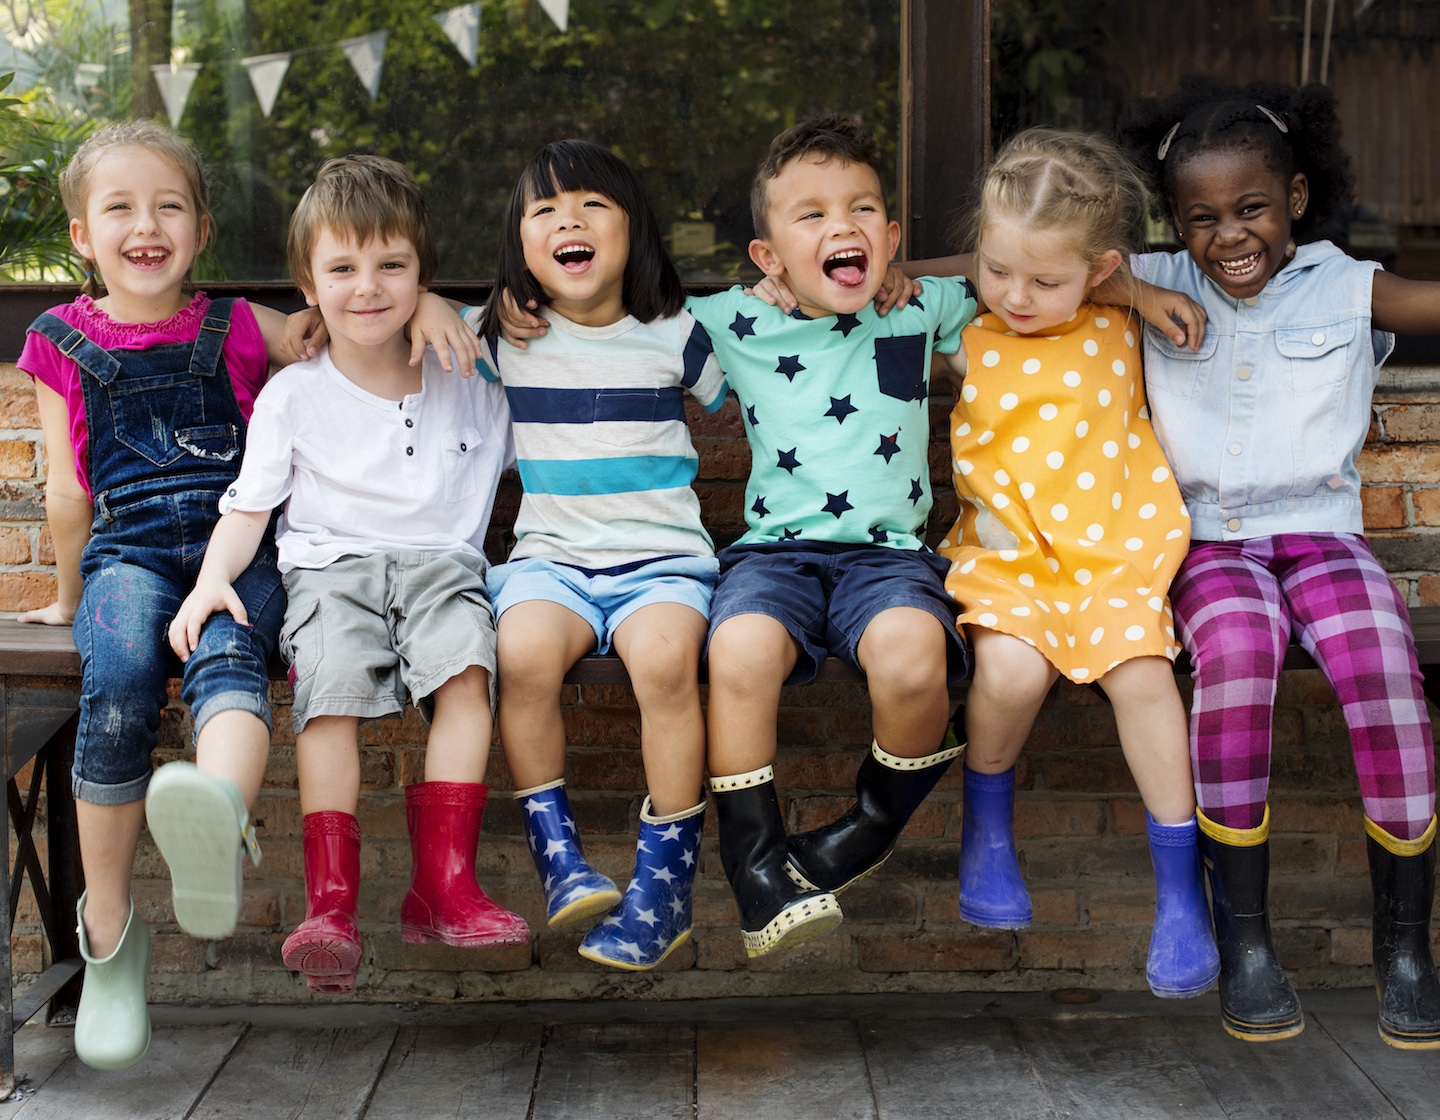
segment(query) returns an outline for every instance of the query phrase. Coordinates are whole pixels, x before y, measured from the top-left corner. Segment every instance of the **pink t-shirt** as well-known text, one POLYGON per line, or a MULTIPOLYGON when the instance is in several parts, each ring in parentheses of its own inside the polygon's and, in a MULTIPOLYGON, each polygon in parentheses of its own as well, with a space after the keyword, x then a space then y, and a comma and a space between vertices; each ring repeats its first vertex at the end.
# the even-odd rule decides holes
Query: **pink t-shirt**
MULTIPOLYGON (((73 303, 50 308, 50 313, 80 330, 92 341, 106 350, 140 350, 159 345, 194 341, 211 302, 205 293, 197 291, 189 304, 167 320, 155 323, 116 323, 86 295, 80 295, 73 303)), ((94 497, 86 470, 88 435, 79 369, 75 362, 61 354, 52 342, 40 334, 29 331, 18 364, 23 371, 59 394, 67 404, 76 474, 87 494, 94 497)), ((266 347, 252 309, 243 299, 235 300, 230 329, 223 344, 223 354, 242 416, 248 423, 256 396, 265 384, 268 371, 266 347)))

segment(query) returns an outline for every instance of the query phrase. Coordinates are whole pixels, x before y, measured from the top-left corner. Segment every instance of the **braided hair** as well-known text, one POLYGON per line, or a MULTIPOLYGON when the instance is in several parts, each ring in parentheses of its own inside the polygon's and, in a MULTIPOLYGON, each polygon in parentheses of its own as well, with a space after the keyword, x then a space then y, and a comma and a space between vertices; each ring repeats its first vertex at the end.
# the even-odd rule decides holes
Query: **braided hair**
POLYGON ((1268 168, 1288 183, 1300 172, 1308 181, 1308 202, 1304 214, 1293 222, 1292 233, 1298 244, 1313 239, 1312 232, 1354 195, 1355 180, 1349 157, 1339 142, 1341 129, 1336 98, 1330 87, 1314 83, 1299 87, 1265 80, 1241 86, 1226 85, 1207 75, 1187 75, 1167 97, 1140 99, 1130 117, 1119 123, 1119 137, 1147 178, 1165 220, 1171 220, 1175 211, 1177 175, 1183 166, 1199 154, 1216 151, 1255 151, 1268 168))

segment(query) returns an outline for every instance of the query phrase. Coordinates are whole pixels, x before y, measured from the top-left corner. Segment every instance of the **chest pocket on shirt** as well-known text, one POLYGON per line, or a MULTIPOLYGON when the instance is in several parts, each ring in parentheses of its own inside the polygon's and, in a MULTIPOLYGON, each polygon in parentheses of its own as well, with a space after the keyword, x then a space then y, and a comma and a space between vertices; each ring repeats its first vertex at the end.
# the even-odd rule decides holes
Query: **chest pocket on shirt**
POLYGON ((608 446, 630 446, 651 439, 659 410, 660 394, 657 389, 600 389, 595 392, 593 415, 594 426, 591 433, 596 442, 608 446))
POLYGON ((1276 346, 1288 363, 1293 393, 1300 394, 1335 388, 1347 379, 1349 371, 1348 350, 1356 332, 1356 321, 1351 320, 1329 325, 1307 328, 1283 328, 1276 331, 1276 346))
POLYGON ((1148 322, 1145 326, 1147 348, 1152 347, 1158 361, 1147 361, 1145 368, 1145 384, 1147 395, 1152 401, 1158 396, 1188 401, 1207 368, 1207 364, 1215 355, 1218 345, 1218 335, 1211 331, 1206 332, 1198 352, 1191 351, 1188 346, 1178 346, 1162 332, 1148 322))
POLYGON ((455 429, 444 434, 441 438, 444 466, 447 503, 471 499, 477 493, 478 453, 482 441, 479 429, 471 427, 455 429))
POLYGON ((881 394, 904 401, 924 401, 928 394, 925 363, 925 350, 926 336, 921 334, 875 338, 875 359, 878 387, 881 394))

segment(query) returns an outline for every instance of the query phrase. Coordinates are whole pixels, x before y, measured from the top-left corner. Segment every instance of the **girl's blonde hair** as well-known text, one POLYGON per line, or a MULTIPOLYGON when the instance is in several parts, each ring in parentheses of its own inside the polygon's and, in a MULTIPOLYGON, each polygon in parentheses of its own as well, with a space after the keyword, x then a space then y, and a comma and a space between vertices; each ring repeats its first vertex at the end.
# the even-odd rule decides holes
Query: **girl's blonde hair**
POLYGON ((1123 255, 1119 274, 1129 279, 1129 254, 1143 250, 1146 196, 1141 176, 1115 143, 1102 136, 1041 127, 1025 130, 1006 142, 983 175, 979 202, 970 224, 968 241, 982 254, 985 231, 993 221, 1002 218, 1018 221, 1026 231, 1058 232, 1069 239, 1080 259, 1093 268, 1105 252, 1114 248, 1123 255))
MULTIPOLYGON (((208 178, 198 156, 188 143, 168 128, 152 120, 143 119, 111 124, 95 132, 82 143, 60 175, 59 183, 63 203, 70 218, 83 222, 90 193, 94 168, 106 151, 119 147, 138 147, 147 149, 169 162, 184 178, 194 201, 197 229, 212 224, 208 178)), ((103 279, 99 277, 95 261, 81 257, 87 276, 81 291, 97 299, 104 294, 103 279)))

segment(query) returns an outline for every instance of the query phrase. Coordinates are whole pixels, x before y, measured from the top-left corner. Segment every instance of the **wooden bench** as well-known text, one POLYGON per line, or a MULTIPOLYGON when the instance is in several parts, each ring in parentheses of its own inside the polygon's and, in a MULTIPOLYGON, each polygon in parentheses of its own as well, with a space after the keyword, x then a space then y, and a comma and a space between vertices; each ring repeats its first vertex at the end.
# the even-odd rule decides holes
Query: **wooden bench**
MULTIPOLYGON (((13 1033, 49 1002, 52 1022, 72 1018, 78 1001, 81 964, 74 921, 81 879, 73 800, 70 790, 70 767, 78 712, 80 661, 69 629, 25 625, 11 619, 0 619, 0 703, 7 796, 0 804, 0 828, 8 821, 18 841, 14 864, 0 860, 0 896, 3 900, 6 937, 0 952, 0 1099, 9 1094, 14 1082, 13 1033), (28 874, 53 962, 18 1001, 13 999, 9 936, 23 883, 28 874), (33 837, 42 777, 45 785, 47 858, 43 867, 33 837), (33 761, 24 792, 16 778, 33 761)), ((1440 606, 1413 609, 1411 615, 1428 699, 1440 706, 1440 606)), ((593 655, 582 658, 565 678, 568 684, 626 684, 629 680, 618 657, 593 655)), ((822 665, 816 682, 861 682, 862 674, 833 657, 822 665)), ((1286 655, 1285 669, 1314 668, 1311 658, 1293 644, 1286 655)), ((272 665, 273 679, 284 680, 284 666, 272 665)), ((1189 672, 1188 658, 1181 657, 1176 673, 1189 672)))

